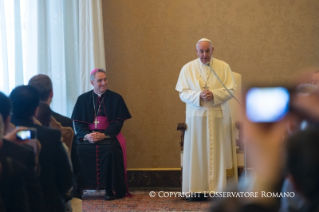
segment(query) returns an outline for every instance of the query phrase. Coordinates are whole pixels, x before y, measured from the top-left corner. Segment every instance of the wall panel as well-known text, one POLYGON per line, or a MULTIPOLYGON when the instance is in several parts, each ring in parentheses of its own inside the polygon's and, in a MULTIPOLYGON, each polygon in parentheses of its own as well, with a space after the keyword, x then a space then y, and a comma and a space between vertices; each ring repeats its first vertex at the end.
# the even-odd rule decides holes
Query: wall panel
POLYGON ((125 123, 123 133, 127 139, 128 157, 128 168, 175 168, 180 166, 179 141, 179 134, 176 130, 177 122, 184 122, 185 106, 179 99, 175 86, 181 67, 187 62, 196 58, 195 49, 195 44, 201 37, 206 37, 212 40, 215 48, 214 56, 229 63, 233 71, 242 74, 244 84, 255 82, 270 83, 283 82, 287 80, 293 75, 300 73, 304 67, 318 67, 319 45, 319 1, 309 0, 239 0, 212 0, 206 1, 186 0, 103 0, 103 14, 106 57, 106 67, 109 79, 109 88, 121 94, 124 98, 132 114, 133 118, 125 123))

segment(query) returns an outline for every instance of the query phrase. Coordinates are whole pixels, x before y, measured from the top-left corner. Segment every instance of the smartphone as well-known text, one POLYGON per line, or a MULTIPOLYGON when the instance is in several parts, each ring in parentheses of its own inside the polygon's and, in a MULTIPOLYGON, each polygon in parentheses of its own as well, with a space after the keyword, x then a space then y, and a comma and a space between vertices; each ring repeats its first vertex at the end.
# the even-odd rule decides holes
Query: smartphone
POLYGON ((30 129, 24 130, 17 132, 17 136, 16 134, 18 140, 36 139, 37 137, 36 131, 37 132, 35 128, 28 128, 30 129))
POLYGON ((253 122, 262 123, 266 123, 275 122, 280 120, 286 115, 289 110, 290 100, 290 93, 288 88, 282 87, 251 87, 246 94, 246 114, 248 119, 253 122))

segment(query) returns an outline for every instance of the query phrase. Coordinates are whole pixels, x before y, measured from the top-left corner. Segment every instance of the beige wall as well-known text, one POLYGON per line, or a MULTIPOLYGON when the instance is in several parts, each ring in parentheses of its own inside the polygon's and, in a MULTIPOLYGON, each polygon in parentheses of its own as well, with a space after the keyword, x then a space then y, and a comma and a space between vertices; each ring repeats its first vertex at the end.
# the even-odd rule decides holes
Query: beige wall
POLYGON ((233 71, 242 74, 244 84, 255 82, 272 83, 278 81, 283 82, 292 75, 300 73, 302 68, 319 65, 319 1, 311 0, 204 0, 102 0, 104 25, 106 58, 106 67, 109 79, 109 87, 123 96, 129 108, 133 118, 125 123, 123 132, 127 140, 128 168, 173 168, 180 167, 179 142, 180 133, 176 131, 177 123, 184 122, 185 106, 179 99, 175 86, 181 67, 187 62, 196 58, 195 49, 195 44, 201 37, 206 37, 212 40, 215 48, 214 57, 226 61, 231 67, 233 71))

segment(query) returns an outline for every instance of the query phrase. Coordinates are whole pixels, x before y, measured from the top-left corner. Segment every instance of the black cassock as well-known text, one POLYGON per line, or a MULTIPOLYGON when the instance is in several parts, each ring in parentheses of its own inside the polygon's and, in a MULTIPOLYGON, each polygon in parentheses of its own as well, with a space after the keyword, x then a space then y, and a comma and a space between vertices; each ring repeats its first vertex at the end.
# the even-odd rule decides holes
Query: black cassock
POLYGON ((126 158, 126 151, 124 148, 124 153, 117 137, 120 133, 122 127, 125 120, 131 118, 131 116, 125 103, 122 96, 110 90, 108 90, 99 97, 92 90, 79 96, 76 103, 72 114, 72 118, 74 122, 79 149, 79 154, 81 162, 81 174, 79 178, 78 187, 80 189, 106 189, 107 192, 113 191, 119 197, 124 196, 127 192, 127 183, 125 174, 126 172, 124 165, 126 163, 123 158, 126 158), (94 125, 95 117, 100 116, 107 118, 107 129, 93 129, 110 137, 99 142, 93 144, 83 139, 85 135, 93 132, 88 127, 94 125))

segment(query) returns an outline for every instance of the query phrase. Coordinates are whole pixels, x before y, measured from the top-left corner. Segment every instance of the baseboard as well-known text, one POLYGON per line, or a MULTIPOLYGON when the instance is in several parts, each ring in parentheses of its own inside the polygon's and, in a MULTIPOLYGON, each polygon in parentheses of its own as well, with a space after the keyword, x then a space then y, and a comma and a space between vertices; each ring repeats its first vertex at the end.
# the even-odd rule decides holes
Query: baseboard
MULTIPOLYGON (((154 187, 159 188, 181 188, 182 177, 181 168, 129 168, 128 170, 127 168, 128 178, 128 185, 129 187, 140 188, 150 188, 154 187)), ((239 177, 243 172, 243 168, 238 168, 239 177)))
POLYGON ((181 178, 182 180, 181 172, 181 168, 138 168, 136 169, 127 169, 128 177, 128 186, 131 187, 145 187, 143 188, 152 187, 164 187, 177 188, 181 188, 181 178))
POLYGON ((181 171, 181 168, 127 168, 127 171, 181 171))

